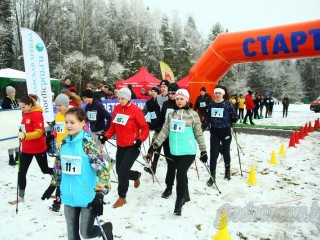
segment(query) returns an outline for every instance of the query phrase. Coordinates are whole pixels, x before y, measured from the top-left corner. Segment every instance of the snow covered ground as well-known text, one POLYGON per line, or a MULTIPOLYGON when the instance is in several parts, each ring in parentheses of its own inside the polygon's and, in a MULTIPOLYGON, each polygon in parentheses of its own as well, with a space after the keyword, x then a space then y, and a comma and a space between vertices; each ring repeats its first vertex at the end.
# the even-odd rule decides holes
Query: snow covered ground
MULTIPOLYGON (((274 239, 278 240, 287 239, 320 239, 320 190, 319 186, 320 172, 319 166, 320 152, 320 132, 313 132, 298 144, 296 148, 288 148, 289 139, 280 137, 242 134, 238 133, 238 140, 244 153, 240 154, 243 176, 241 176, 236 144, 232 142, 232 162, 231 167, 232 177, 231 181, 223 181, 224 171, 224 162, 218 162, 217 173, 217 185, 222 193, 220 195, 214 187, 207 187, 208 174, 204 165, 197 159, 198 177, 194 164, 188 173, 191 201, 184 205, 181 217, 173 215, 175 200, 175 191, 169 199, 162 199, 161 195, 165 188, 165 180, 166 164, 164 159, 160 160, 156 175, 162 185, 152 182, 152 177, 143 170, 143 166, 136 162, 133 168, 142 172, 141 185, 136 190, 131 182, 127 196, 127 203, 121 208, 113 209, 112 205, 117 199, 117 184, 114 182, 112 191, 105 198, 106 204, 100 220, 113 222, 115 239, 123 239, 127 240, 138 239, 179 239, 190 240, 199 239, 208 240, 218 233, 218 224, 220 220, 220 209, 225 208, 227 213, 229 233, 232 239, 274 239), (268 164, 273 150, 278 153, 283 142, 287 157, 280 157, 277 153, 276 158, 278 165, 268 164), (255 164, 256 185, 246 184, 252 164, 255 164)), ((1 200, 0 214, 2 221, 0 228, 1 234, 0 239, 24 240, 53 239, 67 239, 63 207, 59 213, 49 211, 52 200, 42 201, 40 198, 50 182, 50 177, 42 174, 34 160, 28 172, 25 202, 20 204, 16 215, 16 206, 8 204, 8 200, 16 199, 17 173, 16 167, 8 166, 7 151, 2 149, 0 153, 0 161, 1 173, 0 178, 1 200)), ((282 118, 282 106, 276 104, 272 118, 254 121, 256 124, 287 125, 303 126, 311 120, 312 125, 320 114, 309 111, 309 105, 292 105, 289 108, 288 118, 282 118)), ((115 148, 107 143, 106 145, 111 156, 115 156, 115 148)), ((209 132, 205 131, 205 137, 209 151, 209 132)), ((50 158, 51 166, 54 158, 50 158)), ((139 161, 144 163, 140 156, 139 161)))

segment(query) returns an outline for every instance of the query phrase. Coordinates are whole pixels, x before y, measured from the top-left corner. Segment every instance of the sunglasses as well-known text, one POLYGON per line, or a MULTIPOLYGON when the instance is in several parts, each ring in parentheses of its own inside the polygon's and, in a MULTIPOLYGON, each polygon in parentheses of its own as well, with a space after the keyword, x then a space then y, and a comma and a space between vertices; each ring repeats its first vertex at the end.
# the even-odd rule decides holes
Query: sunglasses
POLYGON ((171 95, 175 95, 177 93, 175 92, 168 92, 170 96, 171 95))

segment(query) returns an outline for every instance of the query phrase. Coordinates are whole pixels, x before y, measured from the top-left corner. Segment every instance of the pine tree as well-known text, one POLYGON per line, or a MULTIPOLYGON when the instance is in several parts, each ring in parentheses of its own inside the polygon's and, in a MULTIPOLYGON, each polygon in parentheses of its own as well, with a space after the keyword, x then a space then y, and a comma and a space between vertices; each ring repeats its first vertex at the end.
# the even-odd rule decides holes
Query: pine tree
POLYGON ((13 26, 11 10, 11 1, 9 0, 2 0, 0 3, 0 69, 5 68, 11 68, 15 66, 14 57, 13 46, 14 42, 13 33, 13 26))

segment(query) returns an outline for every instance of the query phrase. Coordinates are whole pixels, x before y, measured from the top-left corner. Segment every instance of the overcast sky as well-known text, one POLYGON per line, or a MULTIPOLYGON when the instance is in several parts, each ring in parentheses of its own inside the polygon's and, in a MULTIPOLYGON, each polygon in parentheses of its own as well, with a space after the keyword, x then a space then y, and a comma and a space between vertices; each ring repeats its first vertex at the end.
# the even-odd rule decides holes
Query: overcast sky
POLYGON ((218 22, 225 28, 226 28, 231 32, 256 29, 281 25, 306 21, 320 19, 320 0, 269 0, 265 1, 261 0, 193 0, 142 0, 151 10, 158 9, 168 13, 169 17, 171 16, 173 11, 178 11, 181 20, 185 20, 188 15, 192 15, 194 18, 200 32, 207 35, 214 24, 218 22))

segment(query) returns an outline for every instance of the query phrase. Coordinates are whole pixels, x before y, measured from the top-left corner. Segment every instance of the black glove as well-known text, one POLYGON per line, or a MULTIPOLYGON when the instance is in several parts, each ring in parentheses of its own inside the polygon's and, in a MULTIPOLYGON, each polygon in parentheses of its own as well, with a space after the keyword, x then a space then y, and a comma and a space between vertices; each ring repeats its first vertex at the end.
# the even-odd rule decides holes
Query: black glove
POLYGON ((133 146, 134 147, 138 149, 138 147, 139 149, 142 143, 141 140, 138 139, 138 141, 137 139, 133 146))
POLYGON ((109 139, 103 134, 102 134, 98 135, 98 137, 99 141, 103 144, 105 144, 105 142, 109 139))
POLYGON ((54 191, 55 191, 56 187, 57 186, 50 185, 44 193, 42 197, 41 198, 42 200, 49 199, 54 191))
POLYGON ((201 151, 200 157, 200 161, 204 163, 207 163, 208 158, 207 153, 206 151, 202 152, 201 151))
POLYGON ((206 124, 202 124, 202 126, 201 127, 203 132, 206 130, 207 126, 206 124))
POLYGON ((103 200, 104 196, 105 195, 101 192, 97 192, 92 202, 88 203, 87 208, 90 208, 92 212, 95 216, 99 216, 103 214, 103 205, 106 204, 103 200))

